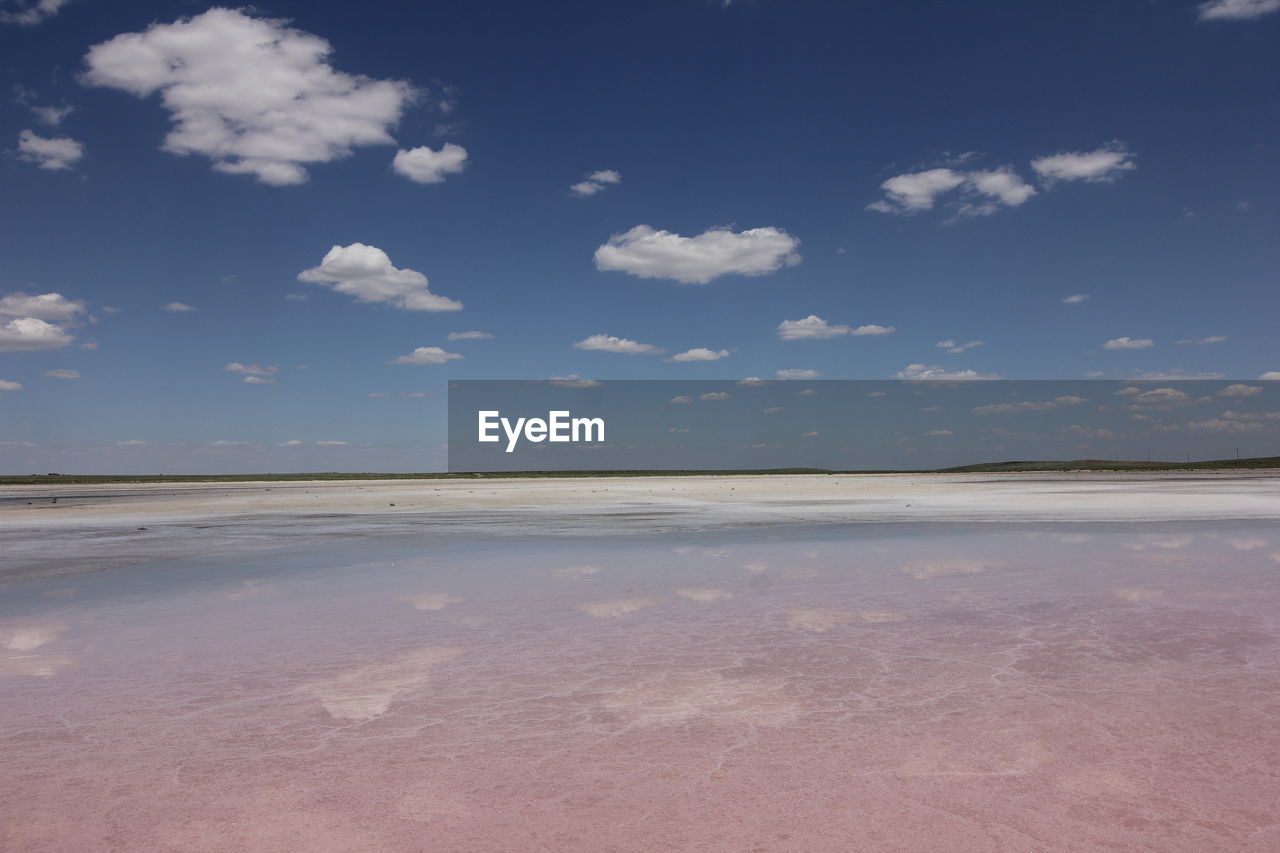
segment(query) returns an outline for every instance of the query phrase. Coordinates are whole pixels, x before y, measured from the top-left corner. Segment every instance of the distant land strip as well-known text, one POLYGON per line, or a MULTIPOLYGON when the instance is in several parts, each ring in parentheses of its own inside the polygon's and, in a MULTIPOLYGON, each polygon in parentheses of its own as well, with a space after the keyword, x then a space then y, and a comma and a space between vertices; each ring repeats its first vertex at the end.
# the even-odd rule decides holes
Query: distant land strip
POLYGON ((454 473, 435 472, 419 473, 325 472, 277 474, 271 473, 214 475, 189 474, 173 475, 130 474, 118 475, 83 475, 52 473, 40 475, 0 475, 0 485, 54 485, 188 483, 374 480, 572 478, 706 476, 909 474, 1079 472, 1098 471, 1135 473, 1169 471, 1280 469, 1280 456, 1188 462, 1100 460, 1045 460, 992 462, 938 469, 888 469, 836 470, 804 468, 698 470, 619 470, 517 471, 454 473))

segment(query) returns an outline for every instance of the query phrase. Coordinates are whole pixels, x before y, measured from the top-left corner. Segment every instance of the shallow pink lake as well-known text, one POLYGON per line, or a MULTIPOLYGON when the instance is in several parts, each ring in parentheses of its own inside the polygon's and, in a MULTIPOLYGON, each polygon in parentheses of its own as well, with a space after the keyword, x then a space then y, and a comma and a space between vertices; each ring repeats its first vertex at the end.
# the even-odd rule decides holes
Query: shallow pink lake
POLYGON ((178 562, 0 587, 0 849, 18 851, 706 851, 1277 851, 1280 841, 1280 531, 1273 525, 953 525, 904 524, 769 528, 666 536, 384 539, 178 562))

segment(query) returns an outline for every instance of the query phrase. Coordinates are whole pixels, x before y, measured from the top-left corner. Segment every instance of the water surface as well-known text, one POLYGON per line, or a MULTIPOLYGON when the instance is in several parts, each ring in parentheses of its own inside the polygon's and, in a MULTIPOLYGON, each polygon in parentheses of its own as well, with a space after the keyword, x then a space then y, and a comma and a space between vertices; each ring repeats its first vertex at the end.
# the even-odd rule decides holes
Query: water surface
POLYGON ((4 585, 0 600, 0 848, 31 851, 154 850, 725 851, 1280 850, 1280 530, 1272 524, 1199 524, 835 525, 606 538, 429 536, 368 540, 144 566, 73 578, 4 585))

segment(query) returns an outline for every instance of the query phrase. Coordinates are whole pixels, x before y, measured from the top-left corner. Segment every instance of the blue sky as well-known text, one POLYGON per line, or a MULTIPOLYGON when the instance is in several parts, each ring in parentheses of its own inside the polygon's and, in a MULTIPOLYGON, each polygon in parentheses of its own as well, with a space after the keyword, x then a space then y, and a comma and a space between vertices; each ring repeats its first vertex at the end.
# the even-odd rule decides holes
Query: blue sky
POLYGON ((190 3, 1 0, 0 235, 0 471, 426 470, 443 468, 447 379, 568 377, 686 379, 996 376, 1010 378, 1165 378, 1208 375, 1254 380, 1280 370, 1276 325, 1280 0, 929 3, 663 0, 647 3, 277 3, 245 9, 190 3))

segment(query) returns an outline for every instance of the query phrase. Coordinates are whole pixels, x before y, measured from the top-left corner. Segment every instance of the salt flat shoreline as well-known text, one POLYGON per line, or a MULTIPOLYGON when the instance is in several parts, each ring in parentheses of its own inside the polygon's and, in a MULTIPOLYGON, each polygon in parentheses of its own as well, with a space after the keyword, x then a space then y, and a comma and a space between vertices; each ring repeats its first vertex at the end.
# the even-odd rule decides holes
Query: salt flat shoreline
POLYGON ((879 522, 1009 523, 1032 522, 1280 521, 1280 470, 1222 472, 768 475, 430 480, 370 480, 155 484, 0 486, 0 582, 89 572, 142 563, 352 538, 436 533, 479 535, 529 534, 592 535, 682 531, 762 525, 879 522))

